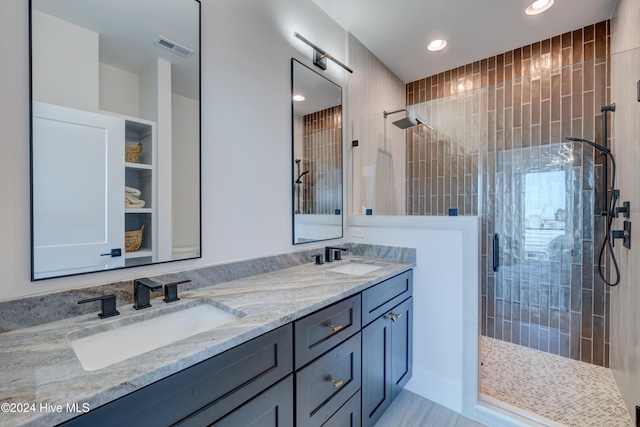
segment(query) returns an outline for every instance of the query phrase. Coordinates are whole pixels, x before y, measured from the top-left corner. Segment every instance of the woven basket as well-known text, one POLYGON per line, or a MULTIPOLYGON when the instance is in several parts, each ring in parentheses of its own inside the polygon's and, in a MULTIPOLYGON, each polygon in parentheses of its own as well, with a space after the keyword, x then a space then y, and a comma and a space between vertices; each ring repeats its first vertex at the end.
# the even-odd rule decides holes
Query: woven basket
POLYGON ((140 143, 134 146, 126 146, 125 149, 125 162, 132 163, 138 163, 143 146, 142 143, 140 143))
POLYGON ((141 229, 138 230, 125 232, 125 252, 134 252, 138 250, 141 246, 144 228, 144 225, 142 225, 141 229))

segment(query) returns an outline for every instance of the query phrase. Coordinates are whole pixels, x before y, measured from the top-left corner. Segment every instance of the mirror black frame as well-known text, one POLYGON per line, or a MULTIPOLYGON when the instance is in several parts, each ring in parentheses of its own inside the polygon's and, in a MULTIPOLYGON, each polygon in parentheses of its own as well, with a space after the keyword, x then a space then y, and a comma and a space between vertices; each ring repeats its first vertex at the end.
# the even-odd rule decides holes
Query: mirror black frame
POLYGON ((330 240, 336 240, 344 237, 344 206, 345 202, 344 193, 344 126, 343 89, 340 85, 294 58, 291 58, 291 148, 291 161, 292 169, 291 177, 295 177, 296 172, 294 164, 296 160, 295 149, 295 102, 293 98, 295 86, 295 70, 296 64, 305 68, 338 88, 340 92, 341 120, 340 145, 340 185, 341 189, 340 194, 340 206, 339 210, 340 220, 340 235, 325 238, 311 239, 307 241, 297 241, 296 236, 296 185, 295 178, 292 188, 292 202, 291 206, 292 230, 292 244, 296 245, 301 244, 330 240))
POLYGON ((68 274, 63 274, 55 276, 38 278, 35 277, 34 224, 34 176, 33 167, 34 155, 33 132, 33 54, 33 0, 28 0, 28 28, 29 60, 28 64, 29 74, 29 155, 30 163, 29 167, 30 189, 30 274, 32 282, 66 277, 84 275, 155 265, 202 258, 202 142, 202 9, 201 0, 192 0, 197 3, 198 25, 197 31, 198 51, 198 77, 197 81, 198 87, 198 128, 197 132, 198 166, 198 217, 199 222, 198 233, 199 250, 197 256, 153 262, 143 264, 118 267, 106 270, 99 270, 68 274))

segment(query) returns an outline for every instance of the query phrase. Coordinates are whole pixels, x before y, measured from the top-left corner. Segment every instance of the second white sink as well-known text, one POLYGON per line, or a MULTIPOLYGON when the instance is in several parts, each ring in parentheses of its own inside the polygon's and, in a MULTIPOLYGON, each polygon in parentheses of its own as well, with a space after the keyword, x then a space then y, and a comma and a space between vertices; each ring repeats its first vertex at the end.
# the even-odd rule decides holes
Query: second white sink
POLYGON ((382 268, 382 266, 372 264, 357 262, 350 262, 328 270, 334 272, 352 275, 363 275, 376 270, 382 268))
POLYGON ((82 330, 71 333, 69 337, 73 348, 84 369, 88 371, 93 371, 164 346, 233 321, 243 315, 232 314, 233 309, 217 304, 215 305, 204 301, 172 312, 161 311, 157 316, 120 326, 94 333, 86 330, 82 330))

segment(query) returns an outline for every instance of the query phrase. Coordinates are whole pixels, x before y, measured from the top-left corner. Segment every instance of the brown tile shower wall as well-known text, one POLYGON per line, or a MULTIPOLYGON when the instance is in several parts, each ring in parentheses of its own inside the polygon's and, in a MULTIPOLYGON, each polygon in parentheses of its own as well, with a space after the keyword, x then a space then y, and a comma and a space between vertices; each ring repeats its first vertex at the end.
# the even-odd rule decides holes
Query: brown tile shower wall
POLYGON ((407 213, 419 215, 446 215, 449 208, 458 208, 458 213, 466 215, 483 215, 482 262, 482 334, 602 366, 608 366, 609 292, 599 278, 595 267, 603 232, 603 222, 600 216, 602 192, 602 158, 590 148, 580 146, 579 174, 570 175, 581 182, 572 184, 574 200, 570 201, 582 211, 574 221, 580 232, 573 240, 570 265, 559 269, 549 279, 526 282, 526 291, 498 279, 491 269, 490 244, 495 225, 497 167, 499 152, 542 153, 545 148, 563 142, 563 137, 572 135, 602 142, 601 107, 609 103, 609 22, 605 21, 406 84, 406 105, 427 104, 425 120, 435 122, 436 132, 414 127, 407 137, 407 213))
POLYGON ((307 179, 303 178, 304 182, 301 198, 302 214, 334 214, 336 209, 342 206, 342 106, 336 106, 304 116, 303 121, 303 144, 304 158, 302 164, 302 171, 309 171, 307 179))

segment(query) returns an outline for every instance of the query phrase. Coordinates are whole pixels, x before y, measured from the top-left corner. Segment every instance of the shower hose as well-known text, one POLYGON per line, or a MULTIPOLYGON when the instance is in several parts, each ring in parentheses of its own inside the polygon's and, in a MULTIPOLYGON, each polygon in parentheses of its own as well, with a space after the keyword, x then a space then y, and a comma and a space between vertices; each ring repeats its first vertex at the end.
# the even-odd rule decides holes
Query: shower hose
POLYGON ((600 250, 598 261, 598 273, 603 282, 609 286, 617 286, 620 282, 620 273, 618 264, 613 249, 611 233, 612 235, 612 224, 615 213, 615 207, 619 196, 617 190, 615 190, 616 166, 615 159, 611 152, 607 150, 602 152, 611 159, 612 169, 612 182, 611 186, 612 190, 612 195, 610 200, 609 207, 606 213, 606 228, 605 237, 600 250), (607 280, 603 271, 603 261, 605 249, 608 249, 611 255, 611 259, 615 272, 615 280, 611 282, 607 280))

